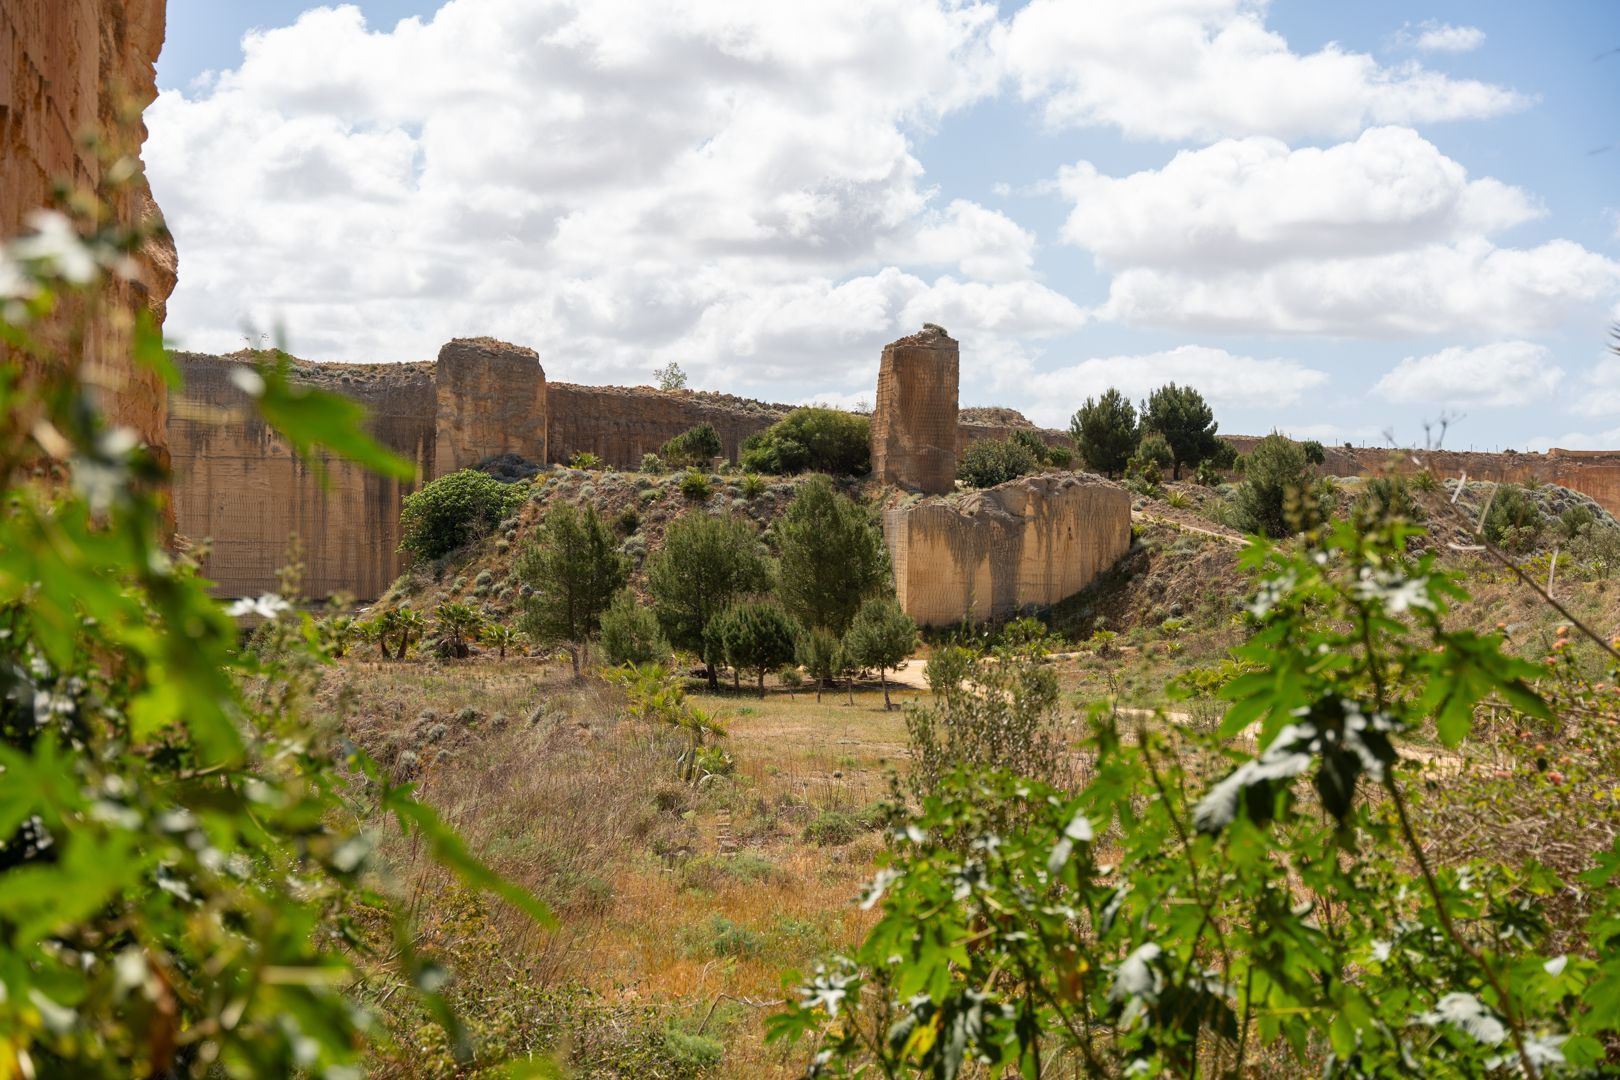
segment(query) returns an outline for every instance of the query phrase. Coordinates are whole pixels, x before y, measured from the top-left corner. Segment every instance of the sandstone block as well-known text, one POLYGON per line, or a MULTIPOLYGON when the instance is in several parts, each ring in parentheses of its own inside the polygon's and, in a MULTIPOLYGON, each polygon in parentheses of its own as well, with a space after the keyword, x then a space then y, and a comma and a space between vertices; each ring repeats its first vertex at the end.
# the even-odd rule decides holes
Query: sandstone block
POLYGON ((487 457, 510 453, 538 463, 546 460, 547 432, 547 400, 545 376, 534 350, 488 338, 454 339, 440 350, 435 376, 437 387, 437 435, 432 476, 439 476, 474 466, 487 457))
POLYGON ((875 408, 871 423, 873 472, 880 482, 923 494, 944 494, 954 491, 958 435, 959 345, 941 330, 931 327, 885 346, 881 359, 875 408))
POLYGON ((1082 474, 1045 474, 1017 479, 994 488, 950 498, 931 498, 884 512, 884 534, 894 568, 898 602, 922 626, 949 626, 967 618, 980 622, 1054 604, 1080 591, 1128 550, 1131 541, 1130 498, 1121 486, 1082 474))

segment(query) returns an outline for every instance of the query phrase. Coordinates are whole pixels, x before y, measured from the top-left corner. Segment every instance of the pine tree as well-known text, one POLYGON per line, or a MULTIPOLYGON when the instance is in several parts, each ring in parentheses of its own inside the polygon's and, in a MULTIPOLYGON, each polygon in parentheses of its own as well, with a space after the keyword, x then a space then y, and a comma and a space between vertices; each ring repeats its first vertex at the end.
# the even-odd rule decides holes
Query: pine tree
POLYGON ((1071 420, 1070 431, 1082 459, 1089 468, 1111 478, 1120 473, 1136 450, 1140 435, 1136 410, 1125 396, 1116 389, 1111 388, 1098 399, 1088 398, 1071 420))
POLYGON ((784 607, 806 627, 825 628, 840 636, 846 630, 867 597, 891 591, 890 562, 877 524, 869 510, 837 491, 829 477, 816 476, 803 484, 776 527, 780 553, 778 594, 784 607))
POLYGON ((537 532, 537 537, 517 558, 514 569, 519 579, 532 590, 524 602, 520 624, 527 637, 538 643, 563 643, 568 649, 575 677, 579 678, 582 653, 599 628, 602 615, 628 580, 628 560, 618 552, 615 538, 591 505, 580 508, 561 502, 549 509, 537 532))

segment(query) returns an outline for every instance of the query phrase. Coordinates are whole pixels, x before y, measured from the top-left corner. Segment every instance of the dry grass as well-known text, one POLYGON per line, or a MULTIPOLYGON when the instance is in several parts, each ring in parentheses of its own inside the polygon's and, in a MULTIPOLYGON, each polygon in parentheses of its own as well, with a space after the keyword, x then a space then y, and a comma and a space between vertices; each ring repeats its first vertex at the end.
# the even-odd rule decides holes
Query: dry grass
MULTIPOLYGON (((723 744, 736 761, 735 773, 692 788, 676 782, 674 740, 623 718, 620 694, 599 682, 572 683, 563 665, 546 667, 525 661, 430 664, 357 661, 341 664, 322 692, 347 704, 349 731, 397 778, 415 778, 423 794, 498 871, 538 892, 559 910, 561 926, 548 934, 499 909, 486 914, 502 962, 518 977, 541 986, 586 985, 610 1002, 658 1005, 693 1029, 719 1000, 706 1030, 728 1044, 719 1076, 796 1075, 803 1062, 763 1043, 761 1019, 781 993, 782 973, 860 939, 872 916, 854 905, 881 846, 871 808, 888 794, 887 770, 904 768, 905 728, 900 711, 885 712, 877 684, 858 686, 851 706, 843 693, 773 692, 765 698, 724 694, 709 698, 730 730, 723 744), (822 844, 807 837, 807 826, 831 821, 837 827, 820 834, 822 844)), ((385 828, 392 887, 410 898, 426 952, 454 955, 466 922, 448 915, 456 890, 424 857, 385 828)), ((904 687, 890 692, 901 703, 922 695, 904 687)))

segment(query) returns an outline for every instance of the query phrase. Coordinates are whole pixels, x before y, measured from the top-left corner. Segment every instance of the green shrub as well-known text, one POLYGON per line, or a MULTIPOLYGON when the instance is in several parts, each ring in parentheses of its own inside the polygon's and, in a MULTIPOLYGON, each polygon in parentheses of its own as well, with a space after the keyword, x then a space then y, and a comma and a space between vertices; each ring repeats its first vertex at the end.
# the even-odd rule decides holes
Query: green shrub
POLYGON ((640 465, 640 472, 656 475, 664 473, 667 467, 665 462, 657 453, 644 453, 640 465))
POLYGON ((614 528, 617 534, 624 538, 636 533, 641 524, 641 514, 634 506, 627 506, 614 517, 614 528))
POLYGON ((1025 444, 1011 440, 979 440, 969 445, 962 455, 957 472, 958 479, 971 488, 989 488, 1037 471, 1041 463, 1025 444))
POLYGON ((712 488, 708 475, 695 468, 687 469, 680 481, 680 491, 684 497, 695 502, 705 501, 712 495, 712 488))
POLYGON ((1534 499, 1524 487, 1510 483, 1497 486, 1491 499, 1484 526, 1484 535, 1491 542, 1513 552, 1521 553, 1529 551, 1535 547, 1545 523, 1545 518, 1534 499))
POLYGON ((724 1044, 715 1038, 689 1033, 672 1026, 664 1031, 664 1048, 671 1065, 679 1074, 708 1072, 718 1066, 724 1057, 724 1044))
POLYGON ((805 841, 821 847, 843 846, 851 842, 864 830, 854 815, 842 810, 826 809, 817 814, 804 828, 802 837, 805 841))
POLYGON ((425 559, 437 559, 493 531, 499 522, 518 509, 524 500, 525 489, 517 485, 504 483, 480 471, 465 469, 434 480, 403 499, 400 523, 402 537, 399 549, 425 559))
POLYGON ((610 665, 632 664, 637 665, 665 663, 669 660, 672 650, 651 608, 640 602, 630 590, 626 589, 618 593, 600 619, 600 639, 603 652, 610 665))
POLYGON ((586 451, 579 451, 572 455, 569 464, 570 468, 581 470, 597 470, 602 468, 605 463, 599 455, 586 451))
POLYGON ((1421 508, 1411 493, 1406 477, 1401 472, 1368 477, 1356 502, 1355 511, 1362 520, 1384 522, 1399 520, 1419 524, 1423 523, 1424 515, 1421 508))
POLYGON ((668 440, 660 449, 658 455, 663 461, 675 466, 707 467, 724 453, 723 444, 718 433, 712 425, 705 423, 694 427, 668 440))
POLYGON ((762 476, 757 473, 749 472, 743 476, 740 487, 743 498, 751 500, 757 498, 767 490, 768 485, 762 476))
POLYGON ((1244 480, 1233 493, 1233 506, 1237 519, 1245 531, 1277 538, 1286 537, 1320 520, 1311 502, 1310 473, 1304 452, 1296 442, 1274 432, 1258 442, 1248 456, 1244 480))
POLYGON ((1301 448, 1307 463, 1312 466, 1320 466, 1325 463, 1325 447, 1320 441, 1312 439, 1301 442, 1301 448))
POLYGON ((1577 504, 1566 509, 1559 517, 1559 530, 1565 542, 1573 540, 1589 529, 1595 527, 1598 519, 1592 508, 1584 504, 1577 504))
POLYGON ((793 411, 765 431, 752 436, 743 443, 740 463, 746 470, 776 475, 813 471, 838 476, 859 476, 870 471, 870 421, 866 417, 822 407, 804 407, 793 411))
POLYGON ((1056 447, 1047 447, 1046 454, 1046 463, 1054 468, 1067 471, 1073 467, 1075 459, 1075 452, 1067 447, 1058 446, 1056 447))

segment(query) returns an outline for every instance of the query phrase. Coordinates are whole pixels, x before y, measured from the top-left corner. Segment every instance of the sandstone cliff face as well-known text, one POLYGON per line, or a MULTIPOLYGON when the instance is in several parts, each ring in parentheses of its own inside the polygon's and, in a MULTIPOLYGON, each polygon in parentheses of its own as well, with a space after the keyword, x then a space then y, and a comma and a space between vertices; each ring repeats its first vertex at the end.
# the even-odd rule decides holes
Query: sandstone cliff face
POLYGON ((952 499, 933 498, 884 512, 884 538, 893 562, 898 600, 906 613, 923 626, 948 626, 967 618, 977 621, 1002 618, 1024 610, 1051 605, 1081 590, 1130 548, 1130 498, 1122 487, 1093 477, 1076 474, 1042 474, 952 499))
MULTIPOLYGON (((180 353, 175 358, 185 382, 185 394, 173 402, 168 429, 174 464, 173 501, 180 534, 210 543, 203 571, 223 597, 254 595, 277 588, 277 570, 286 563, 290 538, 298 537, 305 569, 302 591, 313 598, 346 591, 363 600, 378 597, 403 569, 398 526, 402 498, 415 487, 341 461, 325 460, 326 484, 315 467, 294 457, 286 443, 260 420, 246 398, 229 379, 233 359, 180 353)), ((431 364, 392 365, 385 374, 365 365, 299 365, 299 378, 361 400, 371 411, 370 429, 382 444, 422 466, 421 476, 432 473, 436 436, 437 398, 431 364)))
POLYGON ((959 343, 933 327, 885 346, 881 358, 875 408, 871 423, 873 473, 881 483, 924 494, 943 494, 954 490, 959 433, 958 423, 959 343))
POLYGON ((435 467, 428 475, 439 476, 474 466, 487 457, 510 453, 532 461, 544 460, 547 440, 547 386, 537 354, 530 349, 487 338, 454 339, 440 350, 436 370, 437 441, 435 467))
POLYGON ((700 424, 710 423, 720 435, 726 457, 735 463, 743 440, 775 423, 792 408, 725 395, 686 391, 662 391, 650 388, 594 387, 553 383, 548 392, 549 434, 545 460, 565 464, 578 452, 592 452, 617 469, 638 468, 644 453, 654 453, 668 440, 700 424))
MULTIPOLYGON (((93 190, 102 179, 102 160, 79 141, 85 133, 99 135, 118 153, 137 156, 146 133, 137 116, 156 96, 154 65, 163 42, 166 0, 5 0, 0 5, 0 240, 20 233, 29 212, 53 204, 53 186, 60 182, 75 190, 93 190)), ((118 283, 109 289, 108 317, 96 327, 88 346, 95 381, 109 390, 102 404, 112 422, 133 428, 162 455, 165 439, 166 392, 158 376, 130 363, 128 346, 131 314, 143 303, 161 320, 176 279, 173 242, 165 235, 142 252, 140 281, 118 283)), ((112 209, 123 226, 132 226, 154 219, 156 210, 143 176, 122 192, 112 209)))

